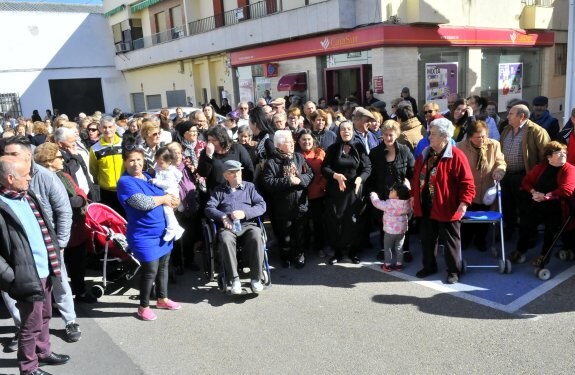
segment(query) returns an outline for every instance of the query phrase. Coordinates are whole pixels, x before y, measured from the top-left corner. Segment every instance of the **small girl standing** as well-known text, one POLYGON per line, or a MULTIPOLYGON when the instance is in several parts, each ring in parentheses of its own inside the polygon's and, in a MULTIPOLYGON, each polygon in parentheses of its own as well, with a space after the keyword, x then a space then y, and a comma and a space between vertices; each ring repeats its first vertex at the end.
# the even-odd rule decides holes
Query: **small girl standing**
MULTIPOLYGON (((162 147, 155 153, 155 159, 156 163, 155 170, 155 177, 149 181, 156 186, 164 190, 165 194, 170 194, 179 197, 179 183, 183 177, 182 172, 178 170, 174 163, 176 159, 170 150, 166 147, 162 147)), ((166 220, 166 231, 164 234, 163 240, 167 242, 173 239, 178 240, 182 235, 184 231, 184 228, 180 226, 172 208, 164 205, 163 207, 166 220)))
POLYGON ((385 256, 384 263, 381 267, 382 271, 389 272, 393 270, 399 271, 403 271, 403 252, 402 247, 408 227, 408 223, 412 210, 410 202, 410 188, 404 184, 396 183, 390 192, 388 201, 380 200, 377 193, 373 192, 369 195, 373 206, 380 210, 384 211, 383 218, 384 244, 385 256), (395 253, 396 260, 395 267, 391 264, 393 253, 395 253))

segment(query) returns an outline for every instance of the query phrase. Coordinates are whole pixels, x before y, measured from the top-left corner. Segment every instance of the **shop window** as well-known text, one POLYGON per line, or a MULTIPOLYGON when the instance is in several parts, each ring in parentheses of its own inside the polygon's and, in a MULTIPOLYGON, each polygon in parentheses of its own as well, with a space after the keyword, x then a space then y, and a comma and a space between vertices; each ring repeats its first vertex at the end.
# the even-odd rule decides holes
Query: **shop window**
POLYGON ((487 48, 482 50, 481 78, 480 85, 481 91, 480 95, 491 101, 499 103, 500 111, 503 109, 501 104, 505 104, 506 99, 498 96, 503 95, 514 94, 511 96, 529 100, 541 94, 541 53, 539 48, 531 48, 527 49, 517 48, 487 48), (515 77, 515 81, 510 87, 511 92, 505 92, 505 87, 501 93, 498 90, 500 82, 500 69, 506 65, 514 65, 521 70, 520 77, 515 77))
POLYGON ((562 43, 562 44, 555 44, 555 75, 559 76, 566 75, 567 67, 567 44, 562 43))
MULTIPOLYGON (((420 48, 418 52, 420 58, 418 65, 418 108, 423 108, 423 104, 429 101, 436 102, 442 111, 447 109, 447 96, 452 90, 456 90, 460 97, 465 97, 469 95, 466 91, 468 75, 467 74, 467 55, 466 48, 442 47, 440 48, 420 48), (438 70, 437 74, 432 74, 432 72, 428 72, 428 68, 432 70, 438 70)), ((470 73, 469 78, 473 84, 475 79, 478 75, 470 73)), ((412 94, 415 90, 411 88, 412 94)))

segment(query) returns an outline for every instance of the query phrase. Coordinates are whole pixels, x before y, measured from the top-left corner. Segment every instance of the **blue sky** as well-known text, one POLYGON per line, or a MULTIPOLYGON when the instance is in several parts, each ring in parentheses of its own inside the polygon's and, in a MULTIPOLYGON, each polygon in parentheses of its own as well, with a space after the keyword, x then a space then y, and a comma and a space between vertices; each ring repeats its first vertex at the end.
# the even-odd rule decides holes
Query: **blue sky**
POLYGON ((102 0, 8 0, 8 2, 25 2, 46 3, 71 4, 95 5, 102 5, 102 0))

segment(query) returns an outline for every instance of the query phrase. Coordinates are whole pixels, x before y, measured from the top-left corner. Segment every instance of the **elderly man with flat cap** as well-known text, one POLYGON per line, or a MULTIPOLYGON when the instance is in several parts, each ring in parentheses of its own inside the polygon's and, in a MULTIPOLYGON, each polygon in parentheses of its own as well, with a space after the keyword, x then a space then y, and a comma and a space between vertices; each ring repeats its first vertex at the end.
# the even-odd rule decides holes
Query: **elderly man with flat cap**
POLYGON ((361 143, 364 147, 368 155, 370 150, 378 146, 380 142, 378 138, 374 133, 369 131, 368 126, 371 121, 376 121, 375 116, 371 112, 366 109, 362 107, 356 107, 353 113, 352 118, 353 123, 354 127, 354 134, 353 139, 361 143))
POLYGON ((231 294, 242 294, 242 288, 238 273, 237 252, 237 245, 241 244, 243 251, 247 254, 251 276, 251 290, 256 293, 263 291, 262 276, 262 267, 264 256, 262 233, 256 222, 257 218, 266 212, 266 203, 251 182, 242 181, 242 166, 240 162, 233 160, 229 160, 224 163, 224 177, 226 182, 215 188, 206 206, 205 215, 216 223, 218 250, 227 274, 231 276, 231 294))

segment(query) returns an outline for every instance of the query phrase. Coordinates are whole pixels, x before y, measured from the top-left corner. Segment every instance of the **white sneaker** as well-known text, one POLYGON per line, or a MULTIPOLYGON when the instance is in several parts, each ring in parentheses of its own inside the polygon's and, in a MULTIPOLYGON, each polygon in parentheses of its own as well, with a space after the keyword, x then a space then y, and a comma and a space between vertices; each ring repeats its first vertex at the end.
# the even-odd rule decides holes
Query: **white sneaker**
POLYGON ((251 283, 251 288, 254 293, 258 293, 262 291, 263 291, 264 288, 260 280, 252 280, 251 283))
POLYGON ((239 279, 235 279, 232 283, 231 292, 231 294, 238 295, 242 294, 242 290, 241 283, 239 279))

